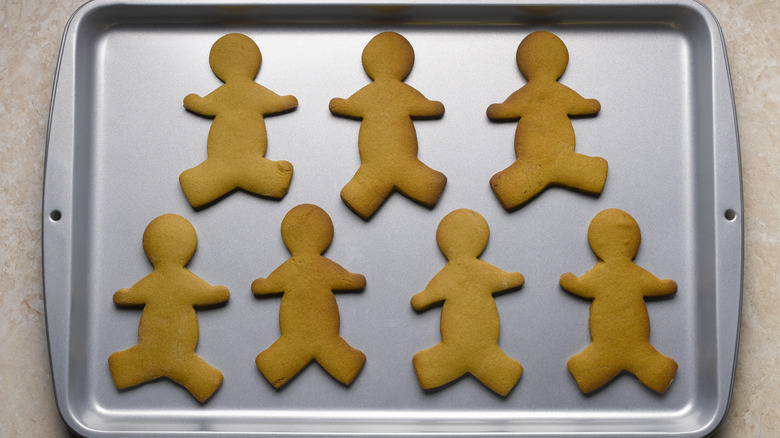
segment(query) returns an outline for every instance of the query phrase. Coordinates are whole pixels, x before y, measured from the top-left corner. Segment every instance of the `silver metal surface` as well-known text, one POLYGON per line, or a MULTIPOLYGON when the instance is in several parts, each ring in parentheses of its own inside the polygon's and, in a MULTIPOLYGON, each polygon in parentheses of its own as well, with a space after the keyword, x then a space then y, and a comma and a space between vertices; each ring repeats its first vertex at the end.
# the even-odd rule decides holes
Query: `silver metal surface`
POLYGON ((264 433, 455 434, 703 436, 716 429, 727 411, 736 359, 742 279, 742 194, 736 121, 724 43, 716 20, 702 5, 686 0, 514 2, 402 1, 370 4, 347 2, 232 2, 229 7, 201 1, 97 1, 80 8, 68 24, 62 44, 50 118, 43 210, 43 239, 46 316, 57 403, 67 425, 79 434, 91 436, 238 436, 264 433), (412 355, 439 342, 439 307, 417 314, 408 302, 446 263, 435 242, 435 230, 443 215, 462 206, 481 212, 491 226, 491 240, 481 258, 505 270, 523 272, 527 282, 520 291, 495 297, 501 318, 500 347, 524 366, 523 378, 506 398, 499 397, 469 376, 433 393, 420 390, 411 362, 412 355), (565 363, 588 344, 588 302, 563 291, 557 284, 562 272, 585 273, 596 261, 586 241, 587 226, 596 212, 613 207, 628 211, 641 226, 643 242, 635 262, 659 277, 677 280, 679 292, 671 298, 648 300, 652 345, 680 363, 676 378, 665 395, 655 394, 626 373, 589 397, 580 393, 565 363), (225 306, 199 311, 200 341, 196 353, 225 374, 223 386, 202 406, 177 384, 164 379, 119 392, 113 385, 106 361, 111 353, 136 344, 140 310, 115 307, 111 294, 134 283, 152 270, 140 246, 143 229, 156 215, 176 212, 194 223, 200 245, 188 268, 211 284, 228 286, 232 295, 225 306), (266 276, 289 256, 280 237, 281 218, 299 203, 316 203, 332 216, 336 236, 326 255, 350 271, 365 274, 369 285, 360 293, 337 294, 343 338, 367 355, 367 363, 350 388, 339 384, 314 363, 281 390, 274 390, 259 373, 253 359, 278 337, 279 298, 256 299, 249 289, 253 279, 266 276), (415 48, 416 62, 406 82, 447 109, 442 119, 416 121, 421 160, 449 177, 441 201, 431 210, 395 193, 369 222, 361 220, 342 203, 338 193, 360 165, 356 144, 359 122, 330 115, 327 104, 332 97, 347 97, 369 82, 360 61, 364 44, 381 31, 401 32, 415 48), (560 81, 585 97, 599 99, 603 110, 595 117, 573 119, 578 153, 605 158, 610 163, 606 186, 598 198, 553 187, 519 210, 508 214, 494 197, 487 180, 514 160, 513 139, 516 124, 489 122, 484 111, 526 83, 514 63, 517 44, 534 30, 551 30, 567 44, 571 61, 560 81), (296 95, 300 106, 290 113, 266 118, 269 159, 290 161, 296 168, 288 195, 278 202, 237 192, 198 212, 189 207, 179 185, 178 174, 204 160, 210 120, 187 112, 181 102, 189 92, 204 95, 221 85, 208 66, 208 52, 216 39, 229 32, 244 32, 258 44, 264 60, 256 81, 281 95, 296 95))

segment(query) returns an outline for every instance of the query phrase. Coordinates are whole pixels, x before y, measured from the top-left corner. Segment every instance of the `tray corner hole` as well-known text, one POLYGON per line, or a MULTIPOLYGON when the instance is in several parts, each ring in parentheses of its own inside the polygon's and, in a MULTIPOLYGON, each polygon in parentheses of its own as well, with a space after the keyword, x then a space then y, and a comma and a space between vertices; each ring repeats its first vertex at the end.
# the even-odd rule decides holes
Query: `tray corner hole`
POLYGON ((62 219, 62 213, 59 209, 55 209, 50 212, 49 217, 51 221, 56 222, 57 222, 62 219))
POLYGON ((727 209, 724 214, 725 219, 731 222, 732 222, 737 219, 737 214, 735 210, 731 209, 727 209))

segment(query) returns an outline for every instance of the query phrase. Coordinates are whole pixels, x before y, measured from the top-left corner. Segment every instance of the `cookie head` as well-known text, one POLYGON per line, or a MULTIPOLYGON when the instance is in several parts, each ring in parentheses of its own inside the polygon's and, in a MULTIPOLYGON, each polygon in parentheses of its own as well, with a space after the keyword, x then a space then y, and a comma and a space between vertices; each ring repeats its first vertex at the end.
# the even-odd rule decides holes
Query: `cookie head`
POLYGON ((293 256, 305 254, 322 254, 328 247, 332 240, 334 231, 332 221, 326 212, 317 206, 310 204, 302 204, 291 209, 282 220, 281 232, 284 243, 293 256))
POLYGON ((517 64, 521 72, 529 81, 535 79, 542 79, 557 80, 564 72, 568 64, 569 57, 567 48, 561 40, 555 35, 549 32, 539 31, 530 34, 524 38, 518 47, 516 57, 517 64))
POLYGON ((179 215, 171 214, 165 214, 154 219, 147 227, 143 236, 143 249, 154 267, 166 265, 185 266, 194 254, 197 246, 197 236, 194 228, 189 221, 179 215))
POLYGON ((258 47, 253 40, 245 35, 236 33, 231 33, 220 38, 215 42, 210 52, 209 61, 210 66, 216 76, 224 82, 234 79, 240 78, 253 80, 259 70, 262 59, 260 51, 258 47))
POLYGON ((375 80, 381 77, 389 77, 401 81, 408 75, 411 70, 414 63, 414 52, 410 43, 402 36, 394 32, 385 32, 377 35, 366 45, 362 55, 362 63, 365 70, 371 79, 375 80))
POLYGON ((459 258, 476 258, 482 253, 486 246, 489 238, 489 227, 485 219, 477 212, 467 209, 457 209, 445 216, 440 223, 436 234, 437 242, 442 252, 449 261, 459 258))
POLYGON ((588 230, 588 241, 595 255, 602 261, 625 259, 633 259, 636 255, 641 242, 641 233, 637 222, 627 213, 618 209, 607 209, 597 214, 592 220, 588 230))

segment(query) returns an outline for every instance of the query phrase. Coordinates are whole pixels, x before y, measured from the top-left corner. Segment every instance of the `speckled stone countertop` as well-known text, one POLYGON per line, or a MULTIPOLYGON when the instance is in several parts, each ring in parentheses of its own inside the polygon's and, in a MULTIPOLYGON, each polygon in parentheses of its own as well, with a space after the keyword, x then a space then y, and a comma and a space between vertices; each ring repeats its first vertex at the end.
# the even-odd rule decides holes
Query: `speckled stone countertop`
MULTIPOLYGON (((0 436, 68 437, 69 432, 57 413, 52 387, 43 312, 41 264, 41 197, 48 112, 60 41, 68 18, 84 0, 5 0, 0 3, 0 165, 0 342, 0 436)), ((778 121, 780 105, 780 9, 775 0, 703 0, 720 21, 727 45, 739 123, 744 184, 745 272, 740 351, 732 404, 726 421, 715 435, 719 437, 780 437, 780 271, 780 132, 778 121)))

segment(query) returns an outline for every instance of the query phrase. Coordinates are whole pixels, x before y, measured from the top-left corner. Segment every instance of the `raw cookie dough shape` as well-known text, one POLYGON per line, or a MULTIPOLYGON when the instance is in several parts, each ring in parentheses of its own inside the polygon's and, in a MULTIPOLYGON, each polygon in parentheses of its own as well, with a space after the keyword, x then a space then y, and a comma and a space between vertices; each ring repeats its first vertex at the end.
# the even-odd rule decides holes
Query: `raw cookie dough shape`
POLYGON ((207 148, 208 157, 203 163, 182 173, 179 178, 182 189, 191 205, 196 208, 206 205, 239 188, 258 195, 273 198, 282 198, 287 193, 293 171, 292 165, 286 161, 272 161, 264 158, 267 147, 267 137, 263 116, 291 110, 298 105, 295 96, 281 96, 253 81, 261 65, 261 54, 256 44, 248 37, 242 34, 232 33, 219 38, 212 47, 209 58, 211 69, 224 84, 203 98, 192 93, 184 99, 185 109, 214 119, 208 135, 207 148))
POLYGON ((114 304, 122 306, 144 306, 140 320, 138 332, 138 344, 128 349, 111 354, 108 360, 110 370, 117 389, 123 389, 162 377, 167 377, 187 388, 197 400, 204 403, 219 387, 223 379, 222 373, 207 363, 194 352, 198 342, 198 323, 194 306, 208 306, 225 302, 229 297, 229 290, 223 286, 212 286, 185 268, 197 248, 197 237, 193 226, 183 217, 172 214, 166 214, 155 219, 148 225, 143 235, 143 248, 154 268, 152 272, 129 288, 118 290, 113 297, 114 304))
POLYGON ((365 287, 366 281, 363 275, 350 273, 338 264, 321 255, 329 246, 333 237, 333 224, 327 213, 316 205, 302 204, 291 209, 283 219, 281 229, 282 238, 292 256, 266 278, 257 278, 250 287, 254 295, 263 295, 283 293, 279 317, 281 337, 256 357, 256 365, 268 381, 276 388, 283 386, 313 360, 338 381, 349 386, 362 368, 366 358, 362 352, 350 346, 339 334, 339 312, 333 291, 359 290, 365 287))
POLYGON ((470 373, 490 389, 503 396, 508 394, 522 375, 523 368, 519 363, 505 354, 497 344, 500 328, 499 314, 492 294, 520 287, 525 280, 520 272, 506 272, 478 258, 489 240, 489 226, 479 213, 466 209, 458 209, 443 218, 437 230, 437 241, 448 262, 442 270, 436 274, 423 291, 414 295, 410 303, 415 310, 422 311, 437 303, 443 302, 440 325, 442 342, 429 349, 417 352, 412 359, 422 389, 436 388, 455 380, 466 373, 470 373))
POLYGON ((600 111, 600 103, 594 99, 586 99, 557 81, 566 69, 568 62, 568 52, 563 42, 552 33, 541 31, 528 35, 519 45, 516 56, 518 68, 529 82, 511 95, 503 103, 489 105, 486 115, 492 120, 514 120, 519 118, 514 142, 517 160, 506 169, 494 175, 490 180, 491 187, 505 209, 510 210, 520 207, 551 185, 566 186, 589 194, 600 195, 606 180, 608 163, 603 158, 586 156, 574 152, 575 136, 569 116, 596 114, 600 111))
POLYGON ((672 280, 662 280, 633 263, 641 241, 640 227, 627 212, 616 209, 607 209, 596 215, 589 226, 588 235, 589 244, 599 260, 593 268, 578 278, 569 272, 561 276, 560 284, 563 289, 580 297, 592 299, 589 322, 592 343, 568 361, 568 367, 582 392, 588 393, 604 385, 624 370, 636 375, 642 383, 658 393, 666 392, 677 370, 677 362, 655 350, 649 341, 650 326, 648 313, 644 297, 656 297, 675 293, 678 285, 672 280))
POLYGON ((392 192, 397 190, 419 203, 431 208, 437 203, 446 183, 445 175, 428 167, 417 158, 418 144, 413 118, 438 117, 444 113, 444 107, 441 102, 431 101, 403 81, 411 70, 414 62, 414 51, 409 42, 401 35, 391 32, 377 34, 366 46, 362 55, 362 64, 372 83, 364 87, 347 99, 335 98, 330 101, 329 109, 332 113, 362 120, 359 131, 358 146, 361 159, 360 167, 341 192, 342 199, 353 211, 364 219, 370 218, 392 192))

